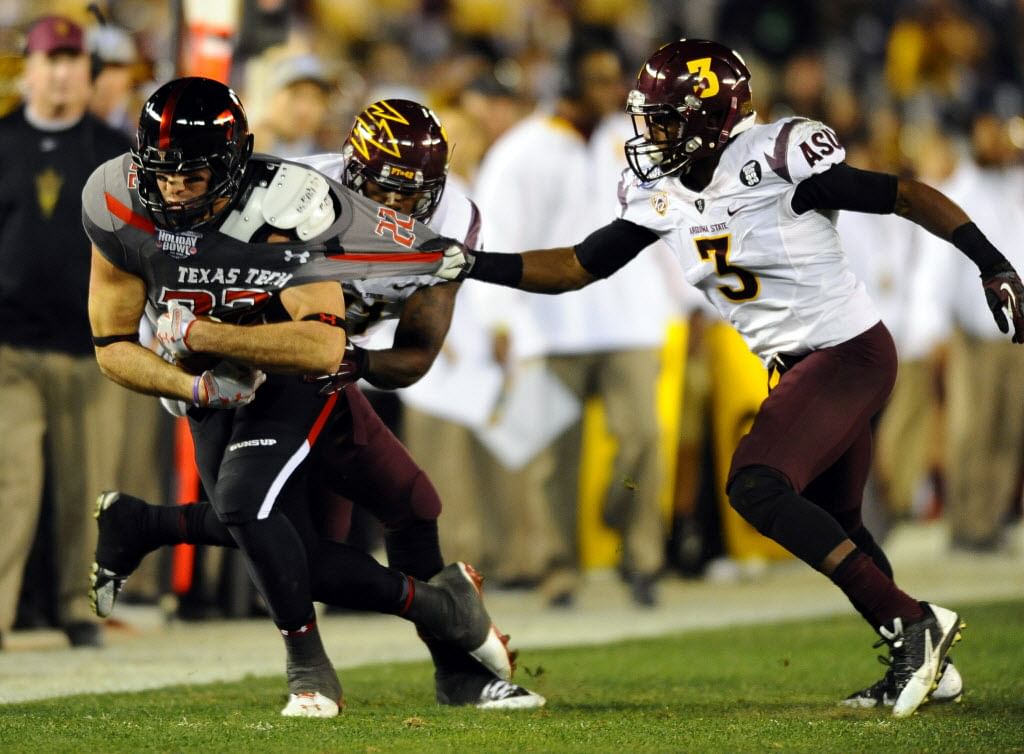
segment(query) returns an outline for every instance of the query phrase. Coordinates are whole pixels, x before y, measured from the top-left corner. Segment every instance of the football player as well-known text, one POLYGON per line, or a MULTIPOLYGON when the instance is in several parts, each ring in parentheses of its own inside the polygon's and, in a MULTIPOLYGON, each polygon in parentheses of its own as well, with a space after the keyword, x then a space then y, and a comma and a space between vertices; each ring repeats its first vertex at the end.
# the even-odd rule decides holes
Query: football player
MULTIPOLYGON (((320 538, 311 520, 307 494, 308 457, 339 399, 309 377, 337 373, 346 347, 344 296, 339 279, 359 271, 359 276, 427 272, 437 266, 437 234, 418 221, 400 216, 308 168, 252 153, 252 139, 241 103, 229 88, 210 79, 176 79, 157 90, 143 105, 136 149, 97 168, 83 191, 83 222, 93 243, 89 309, 98 363, 106 376, 135 391, 186 401, 199 471, 217 517, 237 544, 286 644, 289 699, 282 715, 332 718, 339 710, 342 688, 321 643, 313 611, 312 596, 339 591, 329 575, 341 573, 362 586, 359 597, 365 607, 401 615, 432 637, 453 643, 502 677, 511 674, 509 652, 481 603, 479 575, 463 563, 450 564, 427 582, 382 566, 356 549, 320 538), (137 343, 137 323, 145 311, 156 321, 157 338, 178 362, 163 360, 137 343)), ((110 506, 111 497, 100 497, 100 509, 110 506)))
MULTIPOLYGON (((317 380, 323 393, 336 393, 337 403, 313 454, 314 498, 328 501, 319 534, 347 532, 351 501, 366 508, 384 524, 389 566, 425 582, 443 569, 437 526, 441 504, 434 486, 375 412, 354 383, 362 378, 381 388, 395 388, 413 383, 426 373, 440 349, 452 315, 457 284, 428 275, 404 276, 342 281, 346 304, 347 353, 340 369, 317 380), (385 320, 398 320, 392 348, 366 351, 359 345, 385 320)), ((416 102, 394 99, 372 103, 356 119, 342 155, 322 155, 301 160, 357 192, 382 202, 391 212, 386 216, 397 225, 428 221, 439 233, 477 244, 481 218, 474 204, 456 189, 445 191, 448 163, 448 138, 433 112, 416 102)), ((97 612, 108 616, 126 579, 148 552, 162 545, 181 543, 236 546, 225 524, 215 516, 209 502, 175 508, 149 505, 126 494, 104 493, 98 512, 100 534, 91 593, 97 612)), ((420 632, 434 659, 437 700, 444 704, 473 704, 482 708, 523 709, 544 705, 544 698, 508 681, 508 674, 486 668, 458 645, 420 632)), ((381 604, 369 598, 357 572, 332 572, 330 585, 314 579, 313 598, 335 605, 357 609, 380 609, 381 604)), ((311 566, 319 572, 326 564, 314 561, 311 566)))
POLYGON ((871 300, 848 267, 833 224, 836 210, 899 214, 951 243, 979 266, 984 294, 1000 329, 1024 343, 1024 288, 1016 271, 962 210, 941 193, 917 181, 848 167, 838 135, 823 123, 795 117, 760 126, 751 107, 750 73, 738 53, 712 41, 683 39, 663 46, 644 63, 626 103, 637 133, 624 145, 630 168, 623 175, 620 216, 573 247, 503 254, 451 250, 440 274, 453 280, 468 277, 543 293, 577 289, 612 274, 658 238, 669 244, 686 276, 735 327, 777 381, 733 457, 726 489, 732 506, 758 530, 834 581, 888 646, 890 669, 880 683, 851 697, 854 704, 891 703, 896 718, 911 715, 942 679, 948 649, 958 638, 962 622, 957 612, 912 598, 894 584, 890 563, 861 520, 862 495, 871 453, 870 420, 883 406, 895 378, 896 358, 892 340, 871 300))

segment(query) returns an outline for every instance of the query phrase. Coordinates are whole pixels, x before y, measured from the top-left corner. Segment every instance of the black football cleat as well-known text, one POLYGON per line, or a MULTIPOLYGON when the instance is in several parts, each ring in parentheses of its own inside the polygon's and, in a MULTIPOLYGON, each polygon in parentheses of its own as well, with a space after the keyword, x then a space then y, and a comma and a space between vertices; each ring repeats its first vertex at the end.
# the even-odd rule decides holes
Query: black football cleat
POLYGON ((154 548, 143 543, 142 528, 142 517, 148 504, 137 498, 114 491, 107 491, 98 495, 94 516, 97 520, 99 532, 95 557, 91 572, 89 594, 91 607, 99 617, 106 618, 111 614, 126 580, 138 566, 145 555, 154 548))

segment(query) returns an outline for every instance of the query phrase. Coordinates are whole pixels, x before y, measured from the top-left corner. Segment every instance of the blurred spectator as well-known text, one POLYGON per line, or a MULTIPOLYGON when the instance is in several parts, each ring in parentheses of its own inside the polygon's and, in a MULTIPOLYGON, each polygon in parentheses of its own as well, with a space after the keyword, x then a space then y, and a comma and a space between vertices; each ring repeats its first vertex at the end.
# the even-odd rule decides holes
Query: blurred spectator
POLYGON ((303 53, 271 62, 266 82, 266 89, 271 93, 264 109, 263 119, 254 127, 256 151, 272 153, 283 158, 301 157, 331 150, 323 137, 328 111, 328 98, 334 86, 334 81, 321 60, 312 54, 303 53))
MULTIPOLYGON (((934 266, 936 257, 929 254, 930 234, 896 216, 842 212, 836 224, 852 270, 865 285, 894 338, 900 363, 895 386, 876 426, 875 439, 878 450, 874 459, 875 486, 880 496, 881 511, 873 529, 884 533, 894 521, 918 513, 936 513, 932 503, 940 490, 930 487, 940 461, 940 422, 938 357, 939 345, 948 338, 948 328, 934 314, 934 292, 930 288, 929 268, 934 266)), ((933 185, 944 184, 957 164, 952 144, 935 133, 923 134, 913 152, 917 177, 933 185)), ((885 153, 856 143, 849 149, 847 162, 859 168, 895 172, 896 166, 885 163, 885 153)), ((943 250, 931 249, 937 257, 943 250)))
POLYGON ((88 47, 93 58, 92 63, 93 90, 89 108, 91 112, 111 127, 133 136, 137 126, 137 118, 140 103, 135 100, 136 84, 134 67, 137 62, 137 53, 134 41, 127 31, 111 24, 92 27, 87 35, 88 47))
MULTIPOLYGON (((953 317, 955 329, 948 351, 947 384, 948 427, 947 466, 948 483, 947 514, 953 548, 975 552, 990 552, 1005 544, 1006 522, 1019 501, 1022 458, 1024 450, 1024 353, 993 326, 984 298, 979 295, 977 278, 952 254, 933 258, 944 260, 935 290, 946 295, 944 310, 953 317)), ((943 189, 965 209, 1013 265, 1024 265, 1024 253, 1019 242, 1020 227, 1024 227, 1024 176, 1007 134, 1005 122, 985 114, 974 119, 972 159, 962 159, 943 189)))
MULTIPOLYGON (((654 257, 642 257, 615 276, 582 291, 559 296, 529 296, 528 306, 536 322, 543 323, 538 350, 525 356, 544 356, 550 369, 581 402, 598 395, 605 408, 608 426, 618 445, 610 487, 603 510, 605 521, 623 535, 622 568, 638 604, 655 604, 654 583, 663 561, 663 528, 658 502, 661 476, 654 388, 660 368, 660 352, 671 305, 654 257)), ((489 225, 488 242, 496 250, 509 252, 571 244, 614 217, 619 203, 614 188, 625 165, 622 143, 632 132, 622 110, 625 99, 625 79, 617 49, 597 37, 574 45, 566 63, 562 91, 553 112, 538 111, 505 133, 486 156, 479 173, 476 198, 489 225)), ((577 502, 582 431, 578 420, 530 465, 529 476, 542 485, 547 509, 554 516, 555 534, 544 592, 552 605, 571 605, 578 585, 577 502)), ((525 503, 535 497, 529 489, 523 493, 525 503)))
POLYGON ((90 93, 90 62, 82 28, 64 17, 50 16, 36 20, 27 33, 23 105, 0 121, 0 168, 5 178, 0 197, 0 515, 5 531, 0 541, 0 635, 11 629, 22 573, 39 514, 45 478, 51 494, 55 524, 52 539, 58 583, 56 617, 73 646, 99 646, 103 637, 85 596, 97 533, 91 517, 94 496, 115 483, 123 413, 120 388, 101 376, 93 356, 86 305, 91 249, 81 225, 81 190, 94 167, 128 149, 128 140, 87 112, 90 93))
POLYGON ((525 116, 526 110, 525 104, 512 86, 504 83, 493 73, 486 73, 473 80, 462 93, 460 104, 466 115, 474 119, 484 138, 484 152, 501 136, 525 116))

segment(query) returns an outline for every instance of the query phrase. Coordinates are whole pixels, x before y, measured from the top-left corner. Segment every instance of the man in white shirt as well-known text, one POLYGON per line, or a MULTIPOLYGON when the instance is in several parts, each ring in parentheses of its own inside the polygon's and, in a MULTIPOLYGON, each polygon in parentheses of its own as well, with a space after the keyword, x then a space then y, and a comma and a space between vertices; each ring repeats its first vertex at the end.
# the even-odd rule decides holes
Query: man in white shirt
MULTIPOLYGON (((655 386, 660 368, 660 354, 673 304, 655 258, 641 258, 621 275, 584 291, 557 298, 532 298, 526 303, 534 321, 542 325, 534 347, 518 352, 523 359, 542 357, 548 367, 581 402, 596 396, 602 401, 610 433, 618 444, 611 481, 604 507, 604 519, 623 535, 622 571, 631 583, 634 600, 646 606, 655 604, 654 581, 663 564, 664 534, 658 496, 662 472, 659 463, 655 386)), ((480 168, 475 195, 488 222, 489 246, 504 250, 518 250, 569 243, 601 225, 619 203, 614 187, 625 166, 620 146, 629 126, 620 111, 624 77, 618 52, 607 42, 586 40, 572 47, 566 66, 566 82, 553 111, 538 111, 508 131, 494 144, 480 168)), ((540 496, 525 492, 525 499, 540 499, 553 519, 550 574, 542 588, 552 604, 570 605, 578 582, 577 506, 582 427, 578 420, 537 457, 526 473, 532 484, 542 485, 540 496)))

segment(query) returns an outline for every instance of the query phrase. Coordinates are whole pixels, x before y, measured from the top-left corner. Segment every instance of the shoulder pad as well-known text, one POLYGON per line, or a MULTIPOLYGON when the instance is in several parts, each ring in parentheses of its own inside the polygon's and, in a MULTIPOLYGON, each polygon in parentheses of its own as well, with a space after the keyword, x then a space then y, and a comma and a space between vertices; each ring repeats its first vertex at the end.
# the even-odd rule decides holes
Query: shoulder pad
POLYGON ((294 229, 301 240, 308 240, 329 227, 335 219, 334 203, 330 195, 330 187, 326 178, 314 170, 294 163, 282 163, 268 187, 262 202, 262 213, 266 222, 280 229, 294 229))
POLYGON ((240 206, 233 210, 219 229, 221 233, 247 242, 265 223, 284 231, 294 229, 300 240, 305 241, 326 230, 337 218, 328 180, 314 170, 301 165, 283 162, 279 164, 266 164, 263 174, 255 176, 254 185, 240 206))
POLYGON ((791 118, 771 125, 775 129, 772 153, 765 153, 768 165, 778 176, 787 182, 795 184, 817 173, 823 172, 835 164, 842 162, 845 158, 845 150, 839 141, 834 131, 823 123, 803 118, 791 118))

